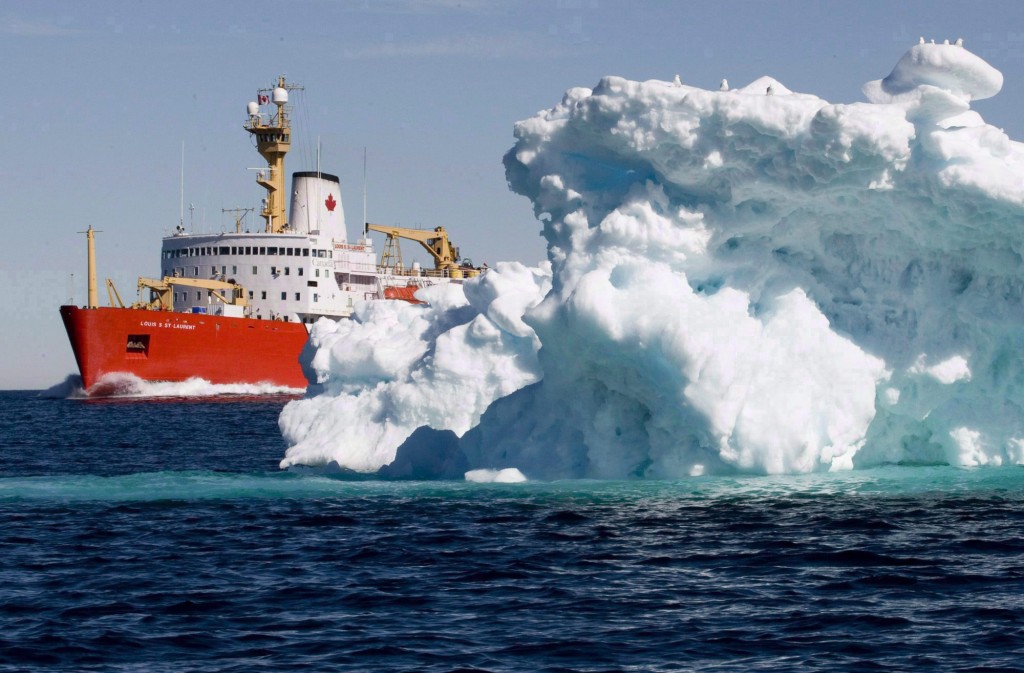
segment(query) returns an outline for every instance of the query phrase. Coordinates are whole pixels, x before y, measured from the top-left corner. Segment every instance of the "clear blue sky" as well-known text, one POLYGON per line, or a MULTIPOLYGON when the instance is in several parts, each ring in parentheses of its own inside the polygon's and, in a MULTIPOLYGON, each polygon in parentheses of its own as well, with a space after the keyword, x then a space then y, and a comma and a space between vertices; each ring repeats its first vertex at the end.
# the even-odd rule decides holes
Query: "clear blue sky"
POLYGON ((373 222, 448 228, 462 252, 478 263, 514 259, 533 264, 545 254, 529 202, 507 191, 501 159, 513 143, 513 124, 557 103, 567 88, 593 85, 604 75, 670 80, 677 72, 686 83, 713 89, 724 76, 735 88, 767 73, 794 91, 812 93, 833 102, 861 102, 861 84, 885 76, 918 37, 965 40, 965 45, 1005 74, 1004 92, 974 108, 1017 141, 1024 137, 1024 2, 612 2, 608 0, 508 1, 467 0, 171 2, 19 1, 0 4, 0 55, 5 66, 3 120, 5 160, 0 167, 0 193, 5 218, 0 256, 2 335, 0 389, 50 387, 76 370, 57 310, 61 303, 85 301, 85 241, 80 232, 91 226, 104 232, 98 236, 99 277, 112 277, 123 295, 134 297, 135 277, 158 274, 160 237, 178 222, 181 143, 185 142, 185 202, 194 204, 194 228, 218 231, 232 224, 221 208, 256 206, 262 194, 248 168, 262 164, 242 126, 246 103, 280 73, 305 86, 288 171, 314 168, 317 138, 323 145, 322 169, 340 176, 351 238, 362 216, 362 154, 369 154, 369 217, 373 222))

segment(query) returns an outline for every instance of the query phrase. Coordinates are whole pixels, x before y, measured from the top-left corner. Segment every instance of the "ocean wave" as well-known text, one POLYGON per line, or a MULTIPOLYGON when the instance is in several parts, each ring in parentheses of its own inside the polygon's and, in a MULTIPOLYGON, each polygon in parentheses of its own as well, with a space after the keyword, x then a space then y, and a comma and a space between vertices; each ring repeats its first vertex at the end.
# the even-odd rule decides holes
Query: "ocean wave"
POLYGON ((72 375, 60 383, 43 392, 42 396, 80 399, 117 398, 203 398, 233 396, 289 395, 302 395, 306 390, 270 384, 215 384, 197 377, 175 382, 158 382, 146 381, 132 374, 123 372, 115 372, 104 375, 88 389, 83 388, 80 376, 72 375))

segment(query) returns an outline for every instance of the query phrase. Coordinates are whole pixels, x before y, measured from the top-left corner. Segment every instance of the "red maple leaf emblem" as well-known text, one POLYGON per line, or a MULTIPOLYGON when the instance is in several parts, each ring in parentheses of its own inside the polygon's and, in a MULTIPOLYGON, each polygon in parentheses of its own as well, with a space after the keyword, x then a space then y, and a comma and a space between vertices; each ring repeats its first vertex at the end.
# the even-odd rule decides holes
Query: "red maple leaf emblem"
POLYGON ((325 201, 325 205, 329 212, 333 212, 337 204, 333 197, 333 194, 329 194, 328 198, 325 201))

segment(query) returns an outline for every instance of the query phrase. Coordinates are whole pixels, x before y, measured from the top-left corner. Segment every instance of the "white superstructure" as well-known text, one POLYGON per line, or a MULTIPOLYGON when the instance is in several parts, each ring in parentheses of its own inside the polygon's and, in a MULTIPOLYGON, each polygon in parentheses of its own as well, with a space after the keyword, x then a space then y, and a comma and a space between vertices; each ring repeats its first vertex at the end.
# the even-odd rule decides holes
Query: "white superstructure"
MULTIPOLYGON (((349 317, 356 300, 384 298, 372 242, 365 238, 352 245, 347 240, 338 178, 330 174, 302 172, 293 175, 293 197, 288 225, 282 233, 242 232, 211 234, 191 234, 180 231, 162 240, 161 271, 164 276, 234 281, 246 288, 248 295, 247 317, 312 323, 321 316, 336 318, 349 317)), ((206 289, 182 288, 175 291, 174 304, 176 310, 218 313, 223 307, 206 289)))
MULTIPOLYGON (((460 281, 464 273, 455 267, 432 271, 402 267, 400 260, 379 268, 373 248, 364 228, 363 237, 353 244, 348 241, 338 177, 318 171, 297 172, 292 175, 290 209, 286 219, 283 204, 285 188, 284 159, 292 141, 287 90, 299 88, 280 78, 274 88, 258 90, 258 101, 248 103, 245 129, 253 136, 259 153, 268 161, 267 167, 258 171, 256 182, 268 191, 260 214, 267 222, 262 232, 241 231, 240 224, 233 233, 203 234, 188 233, 179 225, 176 232, 162 240, 161 273, 163 277, 225 281, 239 284, 246 290, 246 306, 231 306, 218 301, 211 290, 183 285, 174 286, 173 310, 311 324, 321 317, 340 318, 351 316, 356 301, 390 298, 394 288, 418 287, 439 282, 460 281)), ((416 239, 430 251, 429 238, 444 236, 442 227, 437 232, 416 232, 416 239)), ((401 231, 397 228, 389 234, 389 249, 401 231)))

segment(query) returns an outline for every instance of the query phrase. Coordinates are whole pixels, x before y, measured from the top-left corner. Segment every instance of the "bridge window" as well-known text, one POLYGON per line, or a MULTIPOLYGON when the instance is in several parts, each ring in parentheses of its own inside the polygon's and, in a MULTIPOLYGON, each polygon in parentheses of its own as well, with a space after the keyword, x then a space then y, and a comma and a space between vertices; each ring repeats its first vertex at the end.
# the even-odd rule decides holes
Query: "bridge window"
POLYGON ((299 276, 303 276, 304 275, 303 273, 304 269, 301 267, 300 266, 297 270, 297 272, 299 276))
POLYGON ((285 292, 281 292, 281 300, 286 300, 287 296, 287 293, 285 292))
POLYGON ((315 293, 313 295, 313 302, 316 303, 318 302, 318 295, 319 294, 315 293))
POLYGON ((260 247, 259 249, 259 253, 257 254, 264 255, 266 254, 266 248, 264 247, 260 247))
POLYGON ((289 274, 290 276, 290 269, 289 267, 285 267, 284 270, 284 275, 288 276, 289 274))
POLYGON ((257 275, 258 266, 253 266, 252 269, 252 273, 253 275, 257 275))
POLYGON ((302 250, 302 256, 304 257, 308 257, 309 255, 309 250, 308 248, 302 250))
POLYGON ((229 247, 227 246, 220 246, 219 250, 221 255, 225 254, 229 254, 229 247))
POLYGON ((266 291, 262 291, 261 294, 261 299, 266 300, 267 296, 267 292, 266 291))

